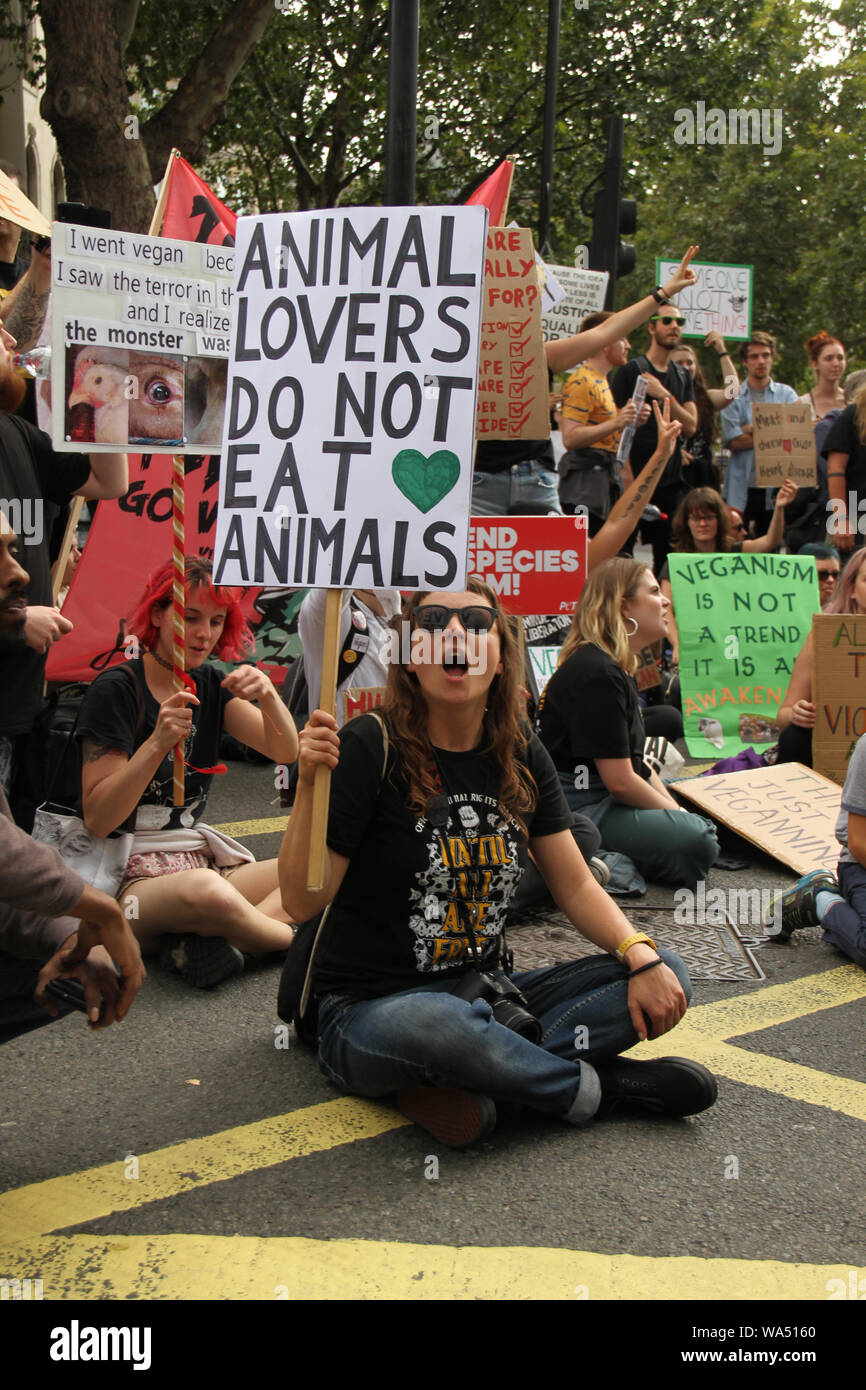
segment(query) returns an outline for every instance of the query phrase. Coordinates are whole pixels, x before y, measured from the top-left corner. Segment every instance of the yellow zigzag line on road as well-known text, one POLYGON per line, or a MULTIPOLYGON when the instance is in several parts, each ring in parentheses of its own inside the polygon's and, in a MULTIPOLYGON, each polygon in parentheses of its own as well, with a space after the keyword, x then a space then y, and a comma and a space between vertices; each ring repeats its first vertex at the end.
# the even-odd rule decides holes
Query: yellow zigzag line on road
POLYGON ((288 822, 288 812, 276 817, 254 820, 222 823, 213 827, 215 829, 234 838, 244 839, 252 836, 283 832, 288 822))
POLYGON ((139 1157, 139 1179, 126 1179, 122 1160, 23 1187, 0 1195, 0 1228, 20 1239, 139 1207, 150 1202, 169 1198, 207 1185, 380 1134, 410 1123, 393 1109, 352 1098, 341 1098, 169 1146, 139 1157))
MULTIPOLYGON (((274 1298, 352 1297, 455 1298, 470 1296, 523 1298, 824 1299, 829 1278, 849 1279, 848 1268, 763 1261, 612 1255, 530 1247, 489 1249, 350 1240, 198 1236, 58 1236, 45 1233, 132 1209, 306 1155, 377 1136, 408 1123, 391 1108, 346 1097, 170 1146, 140 1157, 140 1179, 126 1180, 122 1160, 0 1194, 0 1227, 15 1234, 5 1253, 6 1277, 43 1277, 47 1297, 274 1298)), ((866 998, 866 973, 848 966, 692 1009, 677 1030, 675 1051, 703 1061, 721 1076, 866 1120, 866 1085, 732 1046, 727 1039, 866 998)), ((634 1049, 638 1056, 662 1055, 672 1049, 670 1037, 634 1049)))
POLYGON ((457 1300, 470 1298, 585 1300, 827 1300, 829 1279, 837 1278, 845 1291, 849 1288, 850 1266, 783 1263, 779 1261, 614 1255, 540 1247, 461 1247, 360 1240, 188 1235, 87 1237, 48 1237, 6 1252, 7 1277, 25 1278, 38 1269, 47 1299, 163 1300, 195 1298, 209 1300, 312 1300, 359 1299, 457 1300))
POLYGON ((701 1062, 719 1076, 832 1110, 866 1121, 866 1084, 732 1045, 729 1038, 755 1033, 822 1010, 866 999, 866 973, 852 964, 748 994, 691 1008, 673 1034, 639 1046, 630 1054, 638 1058, 676 1054, 701 1062))

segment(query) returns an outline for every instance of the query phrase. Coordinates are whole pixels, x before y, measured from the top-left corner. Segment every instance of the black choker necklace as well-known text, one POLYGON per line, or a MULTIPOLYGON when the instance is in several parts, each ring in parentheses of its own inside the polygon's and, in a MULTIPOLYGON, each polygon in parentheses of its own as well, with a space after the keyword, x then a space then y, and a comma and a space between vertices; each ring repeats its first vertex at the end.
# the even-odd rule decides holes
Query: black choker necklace
POLYGON ((165 669, 174 674, 174 669, 173 665, 160 656, 154 649, 147 649, 146 655, 147 654, 151 656, 165 669))

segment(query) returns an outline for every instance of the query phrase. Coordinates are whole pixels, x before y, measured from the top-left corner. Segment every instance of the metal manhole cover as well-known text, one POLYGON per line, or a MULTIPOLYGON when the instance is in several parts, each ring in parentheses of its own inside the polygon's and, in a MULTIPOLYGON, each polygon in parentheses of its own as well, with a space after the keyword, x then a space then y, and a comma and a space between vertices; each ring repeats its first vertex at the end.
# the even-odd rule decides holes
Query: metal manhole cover
MULTIPOLYGON (((675 951, 683 958, 693 979, 717 981, 763 980, 765 976, 750 949, 729 917, 726 925, 679 925, 673 921, 673 910, 628 907, 627 916, 638 930, 644 930, 659 944, 675 951)), ((575 931, 563 914, 553 911, 536 910, 527 913, 520 923, 509 924, 508 943, 513 950, 516 970, 530 970, 599 953, 599 948, 575 931)))

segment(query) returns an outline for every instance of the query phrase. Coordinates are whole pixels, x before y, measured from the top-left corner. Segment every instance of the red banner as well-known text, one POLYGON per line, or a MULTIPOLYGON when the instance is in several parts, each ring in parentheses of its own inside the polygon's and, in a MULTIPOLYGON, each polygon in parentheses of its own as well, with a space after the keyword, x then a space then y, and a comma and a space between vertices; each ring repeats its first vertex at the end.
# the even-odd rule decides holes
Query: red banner
MULTIPOLYGON (((172 459, 170 455, 130 455, 130 489, 120 501, 101 501, 63 606, 63 615, 73 621, 74 629, 51 647, 46 672, 49 681, 92 680, 101 670, 122 660, 126 649, 126 622, 144 590, 147 576, 172 557, 172 459)), ((244 592, 243 608, 255 632, 255 654, 248 659, 262 662, 275 681, 283 679, 286 663, 301 651, 296 628, 298 607, 306 590, 248 590, 244 592)), ((217 456, 188 456, 185 461, 186 554, 213 555, 219 477, 217 456)))
POLYGON ((587 519, 583 516, 505 516, 471 518, 468 571, 482 578, 499 596, 503 607, 509 612, 521 615, 572 614, 586 577, 587 519))

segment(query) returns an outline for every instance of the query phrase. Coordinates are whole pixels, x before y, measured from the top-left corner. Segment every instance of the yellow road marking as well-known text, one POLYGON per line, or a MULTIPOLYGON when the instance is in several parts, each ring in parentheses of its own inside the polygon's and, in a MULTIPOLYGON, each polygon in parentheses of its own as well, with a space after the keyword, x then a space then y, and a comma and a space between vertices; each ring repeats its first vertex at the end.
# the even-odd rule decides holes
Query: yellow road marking
POLYGON ((238 839, 273 833, 283 833, 288 821, 288 812, 276 817, 245 821, 222 823, 213 827, 214 829, 238 839))
MULTIPOLYGON (((460 1247, 354 1240, 197 1236, 60 1236, 47 1233, 161 1200, 303 1156, 381 1134, 407 1123, 395 1110, 352 1098, 342 1098, 171 1146, 140 1157, 139 1180, 126 1180, 122 1161, 38 1183, 0 1195, 0 1226, 15 1235, 4 1254, 6 1278, 42 1276, 46 1298, 338 1298, 342 1297, 436 1299, 467 1297, 631 1299, 827 1299, 829 1280, 849 1281, 850 1269, 841 1266, 689 1257, 642 1257, 530 1247, 460 1247)), ((822 1010, 866 998, 866 973, 849 966, 692 1009, 677 1030, 675 1050, 732 1079, 866 1120, 866 1085, 734 1046, 728 1040, 822 1010)), ((671 1052, 670 1038, 635 1048, 638 1056, 671 1052)))
POLYGON ((16 1239, 43 1234, 64 1226, 75 1225, 187 1192, 207 1185, 380 1134, 411 1123, 393 1109, 347 1096, 170 1146, 139 1157, 139 1178, 126 1179, 123 1160, 33 1184, 0 1195, 0 1228, 14 1232, 16 1239))
POLYGON ((866 1120, 866 1084, 732 1045, 728 1039, 764 1030, 818 1011, 866 999, 866 973, 852 964, 748 994, 691 1008, 676 1029, 676 1033, 638 1046, 631 1054, 639 1058, 676 1053, 702 1063, 716 1074, 739 1082, 866 1120))
POLYGON ((357 1299, 459 1300, 469 1298, 589 1300, 827 1300, 829 1280, 838 1279, 843 1290, 849 1289, 851 1266, 784 1263, 779 1261, 614 1255, 539 1247, 462 1247, 381 1241, 173 1235, 50 1237, 9 1249, 4 1256, 7 1278, 42 1277, 44 1299, 229 1300, 316 1300, 357 1299))

